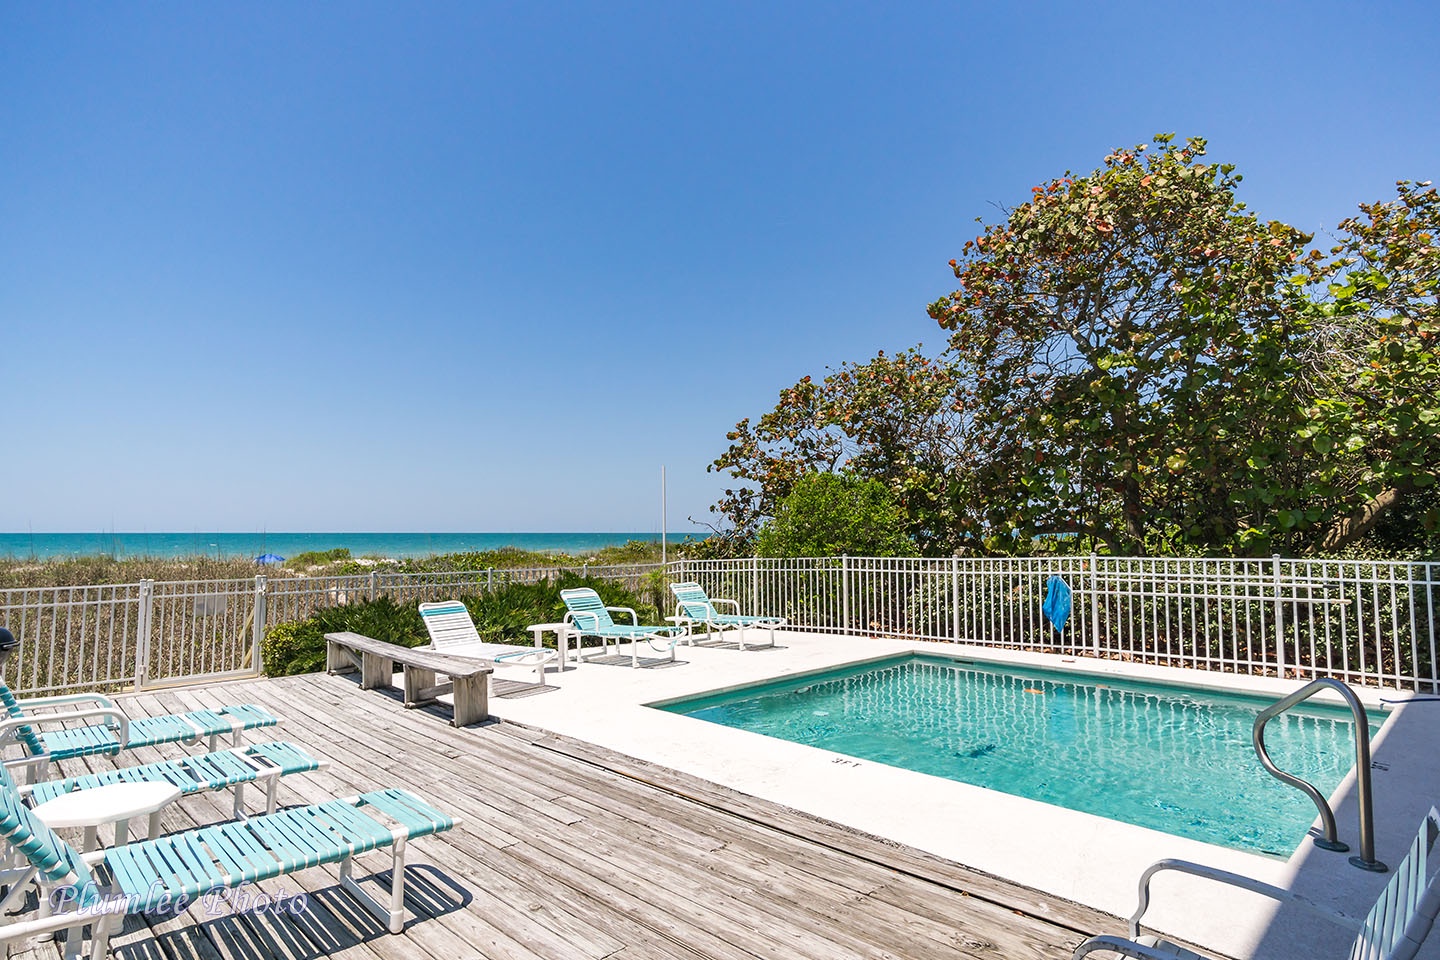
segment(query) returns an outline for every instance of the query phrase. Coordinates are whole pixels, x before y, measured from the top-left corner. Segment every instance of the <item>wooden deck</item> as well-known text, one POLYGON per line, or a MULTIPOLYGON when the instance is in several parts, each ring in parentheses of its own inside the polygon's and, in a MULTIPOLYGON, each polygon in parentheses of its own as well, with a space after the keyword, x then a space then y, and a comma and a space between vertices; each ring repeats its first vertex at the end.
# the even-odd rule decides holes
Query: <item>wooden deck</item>
MULTIPOLYGON (((412 845, 407 909, 415 915, 402 935, 390 936, 338 888, 334 869, 315 869, 260 885, 271 896, 306 892, 310 910, 300 914, 226 910, 213 917, 198 908, 177 918, 131 918, 113 948, 121 958, 437 958, 669 958, 691 960, 879 958, 1065 958, 1088 933, 1124 931, 1122 921, 709 783, 587 745, 503 722, 452 729, 447 708, 408 710, 379 691, 360 691, 353 678, 310 675, 125 697, 122 705, 133 717, 244 701, 260 703, 287 719, 280 729, 257 732, 299 743, 333 763, 328 772, 285 779, 281 804, 312 802, 384 786, 407 786, 465 819, 463 827, 412 845)), ((229 800, 222 795, 190 799, 165 816, 167 831, 226 818, 229 800)), ((136 751, 130 763, 174 756, 181 747, 136 751)), ((357 876, 385 868, 385 858, 359 859, 357 876)), ((53 957, 54 949, 39 946, 32 955, 53 957)), ((904 816, 904 798, 896 797, 896 816, 904 816)))

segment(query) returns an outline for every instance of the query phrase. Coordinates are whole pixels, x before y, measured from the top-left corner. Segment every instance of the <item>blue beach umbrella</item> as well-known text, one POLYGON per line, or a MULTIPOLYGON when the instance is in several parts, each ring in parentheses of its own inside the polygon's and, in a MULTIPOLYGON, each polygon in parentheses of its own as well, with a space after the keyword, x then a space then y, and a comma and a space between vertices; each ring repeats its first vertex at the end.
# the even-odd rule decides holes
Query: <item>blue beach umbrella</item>
POLYGON ((254 558, 256 563, 262 565, 269 565, 283 563, 285 558, 271 553, 267 553, 254 558))

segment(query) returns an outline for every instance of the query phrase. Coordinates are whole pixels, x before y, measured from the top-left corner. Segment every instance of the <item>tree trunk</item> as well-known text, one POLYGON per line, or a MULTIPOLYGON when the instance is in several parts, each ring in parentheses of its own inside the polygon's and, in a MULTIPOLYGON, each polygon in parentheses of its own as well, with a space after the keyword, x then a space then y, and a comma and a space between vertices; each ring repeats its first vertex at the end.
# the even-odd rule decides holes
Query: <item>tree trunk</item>
POLYGON ((1330 552, 1340 550, 1359 539, 1372 530, 1387 513, 1401 502, 1404 492, 1400 487, 1394 487, 1386 490, 1347 516, 1340 519, 1325 530, 1317 544, 1308 553, 1330 552))

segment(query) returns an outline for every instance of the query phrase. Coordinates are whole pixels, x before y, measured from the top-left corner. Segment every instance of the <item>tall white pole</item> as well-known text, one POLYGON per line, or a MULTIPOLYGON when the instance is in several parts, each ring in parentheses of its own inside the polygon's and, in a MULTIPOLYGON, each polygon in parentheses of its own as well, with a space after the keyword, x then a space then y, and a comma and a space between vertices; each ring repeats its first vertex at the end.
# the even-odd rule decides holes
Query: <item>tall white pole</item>
POLYGON ((661 473, 661 513, 662 527, 661 532, 662 554, 662 565, 667 562, 667 529, 666 476, 666 468, 662 464, 661 473))

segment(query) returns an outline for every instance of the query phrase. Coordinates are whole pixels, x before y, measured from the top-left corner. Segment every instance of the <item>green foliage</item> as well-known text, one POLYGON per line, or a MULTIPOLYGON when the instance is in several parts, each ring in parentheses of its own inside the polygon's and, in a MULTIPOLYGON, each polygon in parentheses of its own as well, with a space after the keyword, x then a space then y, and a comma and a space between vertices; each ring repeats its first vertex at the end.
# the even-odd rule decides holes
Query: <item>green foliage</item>
POLYGON ((583 557, 566 554, 554 554, 509 547, 485 551, 444 554, 394 560, 342 563, 333 573, 365 573, 375 569, 411 573, 445 571, 472 571, 518 569, 543 566, 565 568, 586 564, 598 566, 647 563, 659 563, 662 548, 658 541, 632 540, 622 545, 605 547, 583 557))
POLYGON ((262 663, 265 675, 273 677, 315 672, 323 669, 325 661, 325 645, 322 632, 310 620, 281 622, 267 630, 262 642, 262 663))
POLYGON ((170 580, 244 579, 256 576, 257 568, 253 560, 199 555, 185 558, 118 558, 103 556, 88 556, 39 560, 22 560, 0 559, 0 588, 134 583, 143 579, 170 580))
MULTIPOLYGON (((429 637, 416 605, 401 605, 384 596, 376 600, 338 606, 322 610, 307 619, 279 624, 267 630, 262 646, 262 661, 266 675, 279 676, 319 671, 325 664, 325 633, 348 631, 409 647, 429 645, 429 637)), ((529 644, 532 636, 525 630, 530 624, 561 621, 566 610, 559 590, 577 587, 594 588, 607 605, 634 608, 643 623, 661 623, 659 610, 649 599, 612 582, 564 571, 555 581, 543 580, 532 583, 508 583, 481 594, 461 596, 482 638, 488 642, 529 644)))
POLYGON ((310 567, 323 565, 351 559, 351 551, 347 548, 342 547, 324 551, 310 551, 301 553, 286 560, 286 566, 295 569, 304 569, 310 567))
POLYGON ((1279 222, 1261 222, 1236 201, 1233 169, 1203 162, 1204 141, 1157 137, 1154 152, 1142 145, 1108 155, 1103 167, 1085 176, 1065 176, 1035 188, 1030 201, 968 243, 953 268, 961 288, 930 306, 931 316, 952 332, 950 346, 963 385, 955 401, 982 423, 975 486, 1007 495, 986 497, 971 526, 991 543, 1073 533, 1117 552, 1144 552, 1162 543, 1226 543, 1242 521, 1225 480, 1242 473, 1253 442, 1263 442, 1278 420, 1270 405, 1287 402, 1284 381, 1294 373, 1289 279, 1305 258, 1309 237, 1279 222), (1243 382, 1245 404, 1232 402, 1243 382))
POLYGON ((425 645, 430 641, 416 607, 399 605, 387 596, 374 600, 325 608, 306 620, 279 624, 267 630, 262 646, 262 664, 268 676, 281 676, 323 670, 325 659, 325 633, 348 631, 409 647, 425 645))
POLYGON ((1432 506, 1413 512, 1440 471, 1440 199, 1428 183, 1400 182, 1396 200, 1361 206, 1361 216, 1341 223, 1341 241, 1328 260, 1291 226, 1257 218, 1236 201, 1234 168, 1205 162, 1205 141, 1158 136, 1153 144, 1115 151, 1091 174, 1052 179, 970 243, 951 265, 960 287, 929 307, 951 339, 936 359, 909 352, 842 367, 818 384, 807 377, 782 392, 775 410, 730 432, 730 448, 710 466, 743 481, 711 508, 729 521, 728 540, 746 545, 807 473, 847 470, 884 484, 901 508, 900 528, 926 553, 1102 550, 1117 553, 1301 553, 1344 549, 1396 510, 1412 515, 1432 539, 1440 521, 1432 506))
POLYGON ((957 505, 964 500, 961 472, 956 467, 967 458, 968 420, 952 408, 951 397, 956 385, 952 367, 923 356, 917 347, 889 357, 883 352, 865 364, 846 364, 817 384, 809 376, 781 392, 778 405, 753 425, 744 419, 727 436, 732 445, 707 469, 728 471, 737 478, 759 484, 726 490, 722 500, 710 509, 729 520, 729 528, 694 553, 723 556, 748 553, 760 528, 803 475, 845 469, 880 481, 902 507, 901 529, 927 553, 948 553, 957 545, 954 539, 957 505))
POLYGON ((914 554, 915 545, 902 531, 904 516, 889 491, 878 481, 849 474, 811 473, 798 478, 776 507, 774 517, 758 532, 758 555, 769 557, 831 557, 846 554, 860 556, 902 556, 914 554))

